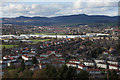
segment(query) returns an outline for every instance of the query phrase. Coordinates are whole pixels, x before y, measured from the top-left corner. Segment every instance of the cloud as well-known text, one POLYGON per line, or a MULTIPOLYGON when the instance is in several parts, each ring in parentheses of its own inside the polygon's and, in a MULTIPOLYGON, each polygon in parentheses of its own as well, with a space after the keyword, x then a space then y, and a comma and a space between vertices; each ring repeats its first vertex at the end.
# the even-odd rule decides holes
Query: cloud
POLYGON ((93 15, 91 14, 96 15, 106 15, 113 16, 117 15, 118 11, 118 3, 116 2, 112 2, 109 0, 104 0, 106 1, 102 0, 87 0, 87 2, 82 2, 82 0, 78 0, 75 2, 73 2, 74 8, 75 9, 74 12, 76 13, 83 13, 93 15), (81 11, 82 8, 82 12, 81 11))
MULTIPOLYGON (((37 1, 33 0, 2 0, 2 2, 73 2, 78 0, 35 0, 37 1)), ((82 2, 89 2, 87 1, 94 2, 118 2, 120 0, 79 0, 82 2)))
POLYGON ((103 7, 101 8, 106 7, 117 7, 118 6, 118 2, 110 2, 110 0, 104 0, 106 1, 102 0, 87 0, 87 2, 82 2, 82 0, 78 0, 74 2, 73 1, 74 7, 75 9, 82 8, 95 8, 93 7, 98 8, 103 7))
MULTIPOLYGON (((7 3, 3 4, 2 9, 3 18, 4 17, 9 17, 24 16, 34 16, 49 17, 58 16, 67 15, 82 14, 86 14, 93 15, 91 14, 98 15, 108 15, 113 16, 117 15, 118 12, 117 5, 118 7, 117 3, 109 2, 103 2, 105 3, 99 2, 92 2, 96 0, 89 0, 86 2, 82 2, 82 0, 77 0, 77 1, 69 3, 63 2, 63 3, 58 2, 54 2, 53 4, 53 2, 39 3, 17 3, 19 2, 15 3, 7 3)), ((108 1, 110 0, 106 0, 108 1)))

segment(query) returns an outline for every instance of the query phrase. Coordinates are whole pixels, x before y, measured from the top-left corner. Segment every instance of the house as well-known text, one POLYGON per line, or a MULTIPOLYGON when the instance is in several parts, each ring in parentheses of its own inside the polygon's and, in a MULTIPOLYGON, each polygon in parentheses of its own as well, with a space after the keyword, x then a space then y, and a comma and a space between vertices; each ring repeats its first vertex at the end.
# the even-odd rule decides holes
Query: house
POLYGON ((40 64, 40 60, 42 60, 46 58, 44 57, 36 57, 37 60, 40 64))
POLYGON ((39 63, 48 63, 52 62, 48 59, 43 59, 39 60, 39 63))
POLYGON ((109 54, 109 52, 108 51, 104 51, 104 52, 101 53, 103 54, 109 54))
POLYGON ((58 49, 58 51, 61 51, 63 49, 58 49))
POLYGON ((31 67, 30 70, 35 71, 33 70, 39 69, 39 66, 37 65, 35 65, 31 67))
POLYGON ((27 54, 23 54, 28 56, 31 57, 35 57, 36 54, 34 53, 29 53, 27 54))
POLYGON ((30 66, 33 65, 32 61, 30 60, 26 60, 25 63, 26 66, 30 66))
POLYGON ((36 51, 34 50, 37 50, 32 48, 31 51, 31 53, 35 53, 36 55, 36 51))
POLYGON ((86 70, 87 68, 85 65, 81 64, 79 64, 78 67, 80 69, 86 70))
POLYGON ((86 58, 82 56, 78 56, 79 61, 82 62, 86 59, 86 58))
POLYGON ((83 69, 77 68, 76 71, 77 73, 81 73, 79 72, 83 69))
POLYGON ((8 67, 11 67, 9 66, 14 65, 17 69, 21 64, 22 63, 17 61, 15 62, 7 63, 8 67))
MULTIPOLYGON (((109 72, 107 71, 113 71, 113 70, 113 69, 106 69, 104 70, 106 74, 107 73, 109 72)), ((120 71, 116 69, 114 69, 114 70, 115 71, 116 71, 118 75, 120 75, 120 71)))
POLYGON ((80 61, 76 59, 72 59, 68 61, 71 63, 75 63, 80 64, 80 61))
POLYGON ((106 61, 102 59, 95 59, 95 61, 94 59, 95 63, 101 62, 104 63, 106 61))
POLYGON ((102 71, 99 69, 89 69, 85 70, 90 73, 89 74, 93 75, 94 74, 101 74, 102 71))
POLYGON ((22 55, 22 59, 26 60, 24 61, 28 60, 32 60, 33 58, 34 57, 30 57, 26 55, 22 55))
POLYGON ((8 56, 4 56, 3 59, 10 59, 8 56))
POLYGON ((118 65, 110 64, 109 67, 109 69, 118 69, 118 65))
POLYGON ((22 53, 25 54, 30 52, 31 51, 23 50, 22 49, 22 53))
POLYGON ((11 57, 16 58, 16 59, 20 57, 19 55, 15 55, 12 54, 8 56, 11 57))
POLYGON ((43 53, 39 55, 41 56, 39 57, 47 57, 51 55, 52 54, 47 53, 43 53))
POLYGON ((45 68, 46 63, 42 63, 38 64, 39 68, 41 69, 45 68))
POLYGON ((55 54, 57 52, 55 51, 47 51, 47 53, 51 54, 55 54))
POLYGON ((9 59, 2 59, 0 62, 1 63, 8 63, 18 61, 14 58, 9 57, 11 58, 9 59))
POLYGON ((61 62, 65 63, 65 60, 63 59, 58 59, 60 58, 56 59, 55 58, 56 62, 61 62))
POLYGON ((16 58, 10 57, 11 61, 12 62, 16 62, 18 60, 16 58))
POLYGON ((62 55, 62 53, 57 53, 55 54, 57 57, 61 57, 62 55))
POLYGON ((49 60, 53 60, 60 59, 60 58, 54 55, 50 57, 52 58, 49 60))
POLYGON ((97 63, 96 62, 96 66, 99 68, 105 68, 106 69, 107 68, 107 64, 103 63, 99 63, 101 62, 97 63))
POLYGON ((11 61, 11 59, 2 59, 0 62, 1 63, 10 63, 11 61))
POLYGON ((83 64, 86 66, 95 66, 95 63, 91 61, 83 61, 83 64))
POLYGON ((115 52, 115 49, 111 47, 109 50, 109 51, 111 54, 114 50, 115 52))
POLYGON ((76 67, 77 69, 78 65, 77 63, 73 63, 69 62, 65 64, 69 67, 71 66, 72 67, 76 67))
POLYGON ((32 50, 31 53, 36 53, 36 51, 32 50))
POLYGON ((118 61, 108 60, 107 63, 117 65, 119 65, 119 62, 118 61))
POLYGON ((0 63, 0 69, 2 69, 7 68, 7 64, 5 63, 0 63))
POLYGON ((56 67, 60 67, 66 63, 62 62, 52 62, 52 65, 56 67))

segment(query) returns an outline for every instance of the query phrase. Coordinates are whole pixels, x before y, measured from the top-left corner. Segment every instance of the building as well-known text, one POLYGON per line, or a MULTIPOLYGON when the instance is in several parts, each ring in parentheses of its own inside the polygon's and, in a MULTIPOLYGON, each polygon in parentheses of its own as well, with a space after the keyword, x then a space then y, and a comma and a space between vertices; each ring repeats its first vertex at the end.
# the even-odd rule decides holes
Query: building
POLYGON ((71 63, 75 63, 80 64, 80 61, 76 59, 72 59, 68 61, 71 63))
POLYGON ((73 63, 69 62, 65 64, 69 67, 71 66, 72 67, 76 67, 77 69, 78 65, 77 63, 73 63))
POLYGON ((117 65, 119 65, 119 62, 117 61, 108 60, 107 63, 117 65))
POLYGON ((11 59, 2 59, 0 62, 1 63, 7 63, 16 62, 18 60, 14 58, 9 58, 11 59))
POLYGON ((51 55, 52 54, 47 53, 43 53, 39 55, 41 56, 39 57, 47 57, 51 55))
POLYGON ((56 67, 60 67, 66 63, 62 62, 52 62, 52 65, 56 67))
POLYGON ((95 66, 95 63, 91 61, 83 61, 83 64, 86 66, 95 66))
POLYGON ((81 64, 79 64, 78 67, 79 69, 86 70, 87 68, 85 65, 81 64))
POLYGON ((109 67, 109 69, 118 69, 118 65, 110 64, 109 67))
POLYGON ((55 54, 57 57, 61 57, 62 55, 62 53, 57 53, 55 54))
POLYGON ((99 68, 103 68, 107 69, 107 64, 103 63, 99 63, 101 62, 97 63, 96 62, 96 66, 99 68))
POLYGON ((56 59, 55 58, 56 62, 61 62, 65 63, 65 60, 63 59, 58 59, 60 58, 56 59))
POLYGON ((106 61, 102 59, 95 59, 95 61, 94 59, 95 63, 99 63, 100 62, 104 63, 106 61))
POLYGON ((33 58, 34 57, 30 57, 26 55, 22 55, 22 59, 26 60, 24 61, 28 60, 32 60, 33 58))
POLYGON ((102 71, 99 69, 88 69, 85 71, 90 72, 88 73, 92 75, 96 74, 100 75, 102 71))
POLYGON ((39 68, 41 69, 45 68, 46 63, 42 63, 38 64, 39 68))

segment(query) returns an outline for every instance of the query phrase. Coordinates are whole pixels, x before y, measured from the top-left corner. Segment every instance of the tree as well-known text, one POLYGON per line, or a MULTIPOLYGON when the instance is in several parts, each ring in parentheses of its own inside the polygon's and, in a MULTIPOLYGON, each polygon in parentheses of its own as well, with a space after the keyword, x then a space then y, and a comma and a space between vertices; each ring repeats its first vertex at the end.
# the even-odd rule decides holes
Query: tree
POLYGON ((114 70, 113 70, 109 72, 109 79, 112 80, 117 80, 118 78, 117 72, 114 70))
POLYGON ((65 71, 64 75, 63 73, 63 78, 66 79, 68 79, 69 80, 74 78, 75 76, 76 71, 75 70, 73 67, 69 67, 67 71, 65 71))
POLYGON ((44 69, 45 74, 49 77, 54 78, 57 76, 57 71, 55 67, 51 65, 49 65, 47 64, 44 69))
POLYGON ((48 77, 45 73, 43 69, 39 69, 35 71, 34 70, 33 77, 34 78, 38 78, 43 79, 47 79, 48 77))
POLYGON ((20 67, 20 71, 24 71, 25 67, 25 65, 24 61, 22 61, 20 67))
POLYGON ((81 78, 88 79, 89 77, 89 73, 87 71, 83 70, 82 70, 76 75, 76 79, 77 78, 83 79, 81 78))
POLYGON ((33 72, 31 70, 27 69, 26 69, 22 72, 20 72, 19 77, 20 78, 32 78, 33 72))
POLYGON ((33 74, 33 78, 44 78, 42 79, 46 78, 44 79, 50 79, 48 80, 55 78, 56 78, 57 74, 57 71, 55 67, 51 65, 49 65, 47 64, 44 69, 40 69, 36 70, 33 74))
POLYGON ((18 72, 15 70, 9 70, 11 71, 6 71, 3 76, 3 78, 18 78, 18 72))
POLYGON ((9 78, 10 77, 10 73, 7 71, 3 74, 3 78, 9 78))
POLYGON ((69 68, 65 65, 64 65, 59 68, 57 77, 61 79, 63 79, 63 75, 68 69, 69 68))
POLYGON ((75 70, 73 67, 69 67, 69 68, 65 65, 64 65, 61 67, 60 68, 58 71, 58 75, 57 76, 58 78, 66 80, 66 79, 69 80, 74 78, 75 76, 76 71, 75 70))
POLYGON ((15 69, 15 65, 12 63, 10 63, 10 67, 11 69, 15 69))
POLYGON ((36 57, 33 57, 32 62, 34 64, 38 63, 36 57))

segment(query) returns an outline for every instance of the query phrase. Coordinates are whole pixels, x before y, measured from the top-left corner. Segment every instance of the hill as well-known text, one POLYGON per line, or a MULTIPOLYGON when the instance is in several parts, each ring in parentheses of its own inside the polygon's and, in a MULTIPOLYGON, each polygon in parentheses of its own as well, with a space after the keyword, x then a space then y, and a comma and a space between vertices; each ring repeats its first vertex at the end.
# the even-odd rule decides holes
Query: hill
POLYGON ((12 18, 2 18, 3 25, 4 24, 11 24, 26 25, 32 25, 47 26, 52 26, 65 25, 78 24, 76 25, 89 24, 99 24, 108 23, 106 24, 113 22, 111 23, 116 23, 117 26, 118 16, 113 16, 113 17, 101 15, 92 15, 80 14, 78 15, 72 15, 64 16, 50 17, 51 18, 45 17, 38 17, 40 16, 32 17, 27 17, 23 16, 12 18))

